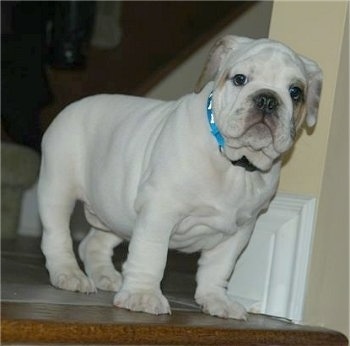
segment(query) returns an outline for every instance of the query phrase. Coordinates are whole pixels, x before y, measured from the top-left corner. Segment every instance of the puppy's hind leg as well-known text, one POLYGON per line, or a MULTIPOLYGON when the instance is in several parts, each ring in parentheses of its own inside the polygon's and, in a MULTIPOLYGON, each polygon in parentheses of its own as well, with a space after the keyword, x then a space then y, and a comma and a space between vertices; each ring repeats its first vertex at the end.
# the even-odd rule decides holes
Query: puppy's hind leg
POLYGON ((76 190, 74 185, 67 174, 62 174, 62 167, 54 163, 61 161, 54 159, 48 165, 47 158, 43 156, 38 187, 39 210, 43 227, 42 246, 42 250, 46 258, 46 267, 49 271, 51 283, 56 287, 72 291, 78 291, 87 293, 96 291, 94 284, 80 269, 73 251, 72 241, 69 227, 70 217, 74 207, 76 198, 76 190))
POLYGON ((102 290, 113 291, 118 291, 122 284, 122 276, 114 267, 112 261, 113 249, 122 242, 122 239, 117 236, 113 233, 109 231, 104 231, 91 228, 89 233, 83 240, 79 246, 79 255, 85 266, 85 270, 90 279, 93 281, 96 287, 102 290))

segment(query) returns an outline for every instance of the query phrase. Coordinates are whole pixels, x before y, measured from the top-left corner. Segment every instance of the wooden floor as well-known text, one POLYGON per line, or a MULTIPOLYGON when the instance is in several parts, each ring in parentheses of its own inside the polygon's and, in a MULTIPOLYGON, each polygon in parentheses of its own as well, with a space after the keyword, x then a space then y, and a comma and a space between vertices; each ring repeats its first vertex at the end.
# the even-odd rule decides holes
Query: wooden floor
MULTIPOLYGON (((113 293, 100 292, 89 295, 58 290, 50 286, 48 276, 44 268, 44 259, 39 248, 39 239, 20 238, 15 241, 2 241, 2 275, 1 328, 2 344, 29 345, 54 345, 58 344, 73 345, 79 344, 88 345, 255 345, 348 345, 346 338, 339 333, 319 328, 296 325, 283 320, 266 316, 250 314, 247 322, 211 317, 200 312, 193 299, 194 283, 197 255, 185 255, 174 252, 170 252, 162 291, 169 298, 172 309, 172 315, 155 316, 144 313, 131 312, 113 307, 112 303, 113 293)), ((126 256, 126 246, 115 254, 114 262, 118 268, 126 256)))

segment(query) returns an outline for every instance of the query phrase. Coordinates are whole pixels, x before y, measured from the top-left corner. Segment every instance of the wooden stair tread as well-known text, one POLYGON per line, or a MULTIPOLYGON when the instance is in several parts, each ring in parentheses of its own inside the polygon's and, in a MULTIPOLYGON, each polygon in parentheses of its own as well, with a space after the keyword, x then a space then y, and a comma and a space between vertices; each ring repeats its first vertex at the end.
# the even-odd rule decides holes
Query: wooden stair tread
POLYGON ((347 345, 347 341, 344 336, 336 332, 323 329, 296 325, 273 318, 260 315, 250 315, 248 321, 224 320, 199 313, 175 311, 170 315, 154 316, 143 313, 136 313, 110 307, 78 307, 74 306, 13 303, 2 303, 2 340, 6 343, 45 343, 51 345, 55 343, 78 344, 125 344, 144 345, 155 344, 168 345, 172 344, 191 345, 306 345, 347 345))
MULTIPOLYGON (((82 294, 69 292, 77 297, 73 304, 64 301, 60 304, 36 296, 46 289, 64 297, 67 291, 57 290, 51 287, 44 266, 44 259, 40 251, 40 239, 20 237, 13 241, 2 241, 2 275, 1 332, 3 344, 45 344, 49 345, 60 344, 69 344, 148 345, 152 344, 169 345, 296 345, 347 345, 347 340, 341 333, 321 328, 297 325, 284 320, 263 315, 249 314, 247 322, 228 319, 222 319, 206 315, 193 308, 177 308, 173 308, 171 315, 154 316, 149 314, 132 312, 116 308, 112 304, 113 292, 102 305, 98 303, 94 305, 85 301, 94 300, 94 295, 84 296, 84 303, 78 303, 82 294), (20 301, 19 296, 12 300, 6 299, 6 293, 13 283, 19 283, 30 291, 32 299, 20 301)), ((175 295, 179 301, 190 301, 193 297, 194 286, 193 284, 196 266, 197 256, 170 252, 164 286, 164 295, 175 295)), ((117 247, 115 262, 119 267, 126 254, 125 245, 119 252, 117 247)))

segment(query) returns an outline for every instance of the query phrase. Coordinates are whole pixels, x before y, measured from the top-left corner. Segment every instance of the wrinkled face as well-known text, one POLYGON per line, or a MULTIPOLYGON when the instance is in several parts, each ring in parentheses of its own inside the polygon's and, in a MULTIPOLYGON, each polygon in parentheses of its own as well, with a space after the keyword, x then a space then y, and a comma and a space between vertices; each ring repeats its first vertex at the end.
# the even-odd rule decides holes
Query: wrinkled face
POLYGON ((241 49, 229 50, 221 60, 214 80, 213 105, 215 120, 219 129, 225 140, 224 155, 232 161, 240 160, 244 155, 256 168, 264 171, 269 170, 277 158, 291 147, 295 139, 297 130, 301 125, 308 111, 308 102, 315 102, 315 97, 311 97, 310 88, 319 88, 312 94, 318 94, 317 105, 321 86, 311 86, 306 66, 300 57, 284 45, 268 40, 250 40, 241 49))

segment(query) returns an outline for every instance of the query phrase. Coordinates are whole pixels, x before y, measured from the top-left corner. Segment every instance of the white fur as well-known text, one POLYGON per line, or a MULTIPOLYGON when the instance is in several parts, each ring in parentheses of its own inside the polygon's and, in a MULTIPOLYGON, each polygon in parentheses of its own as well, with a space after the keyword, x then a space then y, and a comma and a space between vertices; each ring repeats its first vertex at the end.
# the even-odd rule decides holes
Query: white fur
POLYGON ((268 205, 277 188, 280 168, 280 154, 289 149, 293 141, 289 134, 293 108, 287 89, 293 78, 308 80, 301 59, 286 47, 271 41, 258 41, 229 37, 215 48, 222 56, 217 62, 213 61, 218 54, 214 52, 208 63, 214 82, 207 83, 198 94, 187 95, 176 101, 167 102, 121 95, 102 95, 86 98, 69 106, 57 117, 44 136, 42 162, 39 185, 39 198, 40 212, 44 228, 42 246, 52 284, 57 287, 84 292, 94 292, 96 288, 117 291, 113 304, 132 310, 160 314, 170 312, 169 305, 160 288, 169 247, 186 252, 201 251, 197 280, 196 300, 208 314, 229 318, 246 319, 245 309, 226 296, 226 285, 238 257, 247 244, 259 212, 268 205), (261 88, 268 88, 277 93, 283 102, 274 127, 267 136, 261 138, 245 127, 245 117, 252 109, 248 96, 261 88), (73 253, 69 227, 69 218, 76 200, 84 201, 87 218, 93 228, 79 247, 79 254, 85 265, 86 276, 79 268, 73 253), (220 128, 228 145, 221 154, 210 131, 206 117, 206 106, 208 95, 214 89, 214 111, 220 128), (112 249, 125 239, 130 241, 128 258, 123 268, 123 279, 111 263, 112 249), (236 64, 239 68, 236 73, 251 73, 252 82, 238 89, 229 80, 219 84, 223 72, 235 69, 236 64), (237 159, 245 154, 262 171, 248 172, 241 167, 233 166, 230 161, 237 159), (235 116, 235 109, 241 109, 241 113, 235 116), (272 71, 278 65, 280 70, 272 71))

